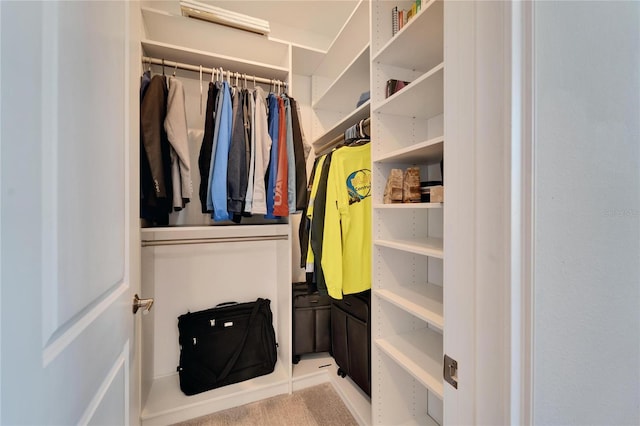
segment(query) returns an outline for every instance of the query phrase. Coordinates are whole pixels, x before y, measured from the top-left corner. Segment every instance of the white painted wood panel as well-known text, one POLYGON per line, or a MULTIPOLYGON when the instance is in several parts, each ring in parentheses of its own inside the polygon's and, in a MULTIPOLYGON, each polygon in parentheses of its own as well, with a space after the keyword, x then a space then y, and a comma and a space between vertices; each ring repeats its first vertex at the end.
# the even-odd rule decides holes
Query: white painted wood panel
POLYGON ((97 303, 118 288, 124 279, 125 225, 126 212, 122 203, 125 175, 125 145, 112 142, 126 139, 123 107, 128 100, 124 88, 127 74, 113 70, 124 70, 126 57, 123 37, 108 38, 104 35, 111 31, 127 32, 123 18, 124 6, 96 7, 86 3, 73 4, 61 2, 58 14, 59 33, 56 40, 48 40, 64 63, 54 64, 45 74, 45 92, 53 96, 47 108, 45 122, 52 120, 47 137, 51 156, 44 164, 44 190, 52 228, 45 231, 52 240, 46 242, 45 259, 59 267, 50 278, 57 297, 45 300, 45 309, 57 311, 54 331, 77 315, 89 305, 97 303), (90 32, 74 23, 93 22, 94 29, 90 32), (97 243, 101 246, 101 255, 97 258, 93 253, 97 243), (74 70, 69 70, 67 64, 86 64, 74 70), (95 55, 95 46, 101 46, 100 55, 95 55))
POLYGON ((1 88, 2 216, 2 323, 14 325, 9 329, 3 327, 1 351, 3 389, 12 389, 1 394, 1 424, 55 424, 98 423, 116 420, 127 425, 137 397, 129 392, 136 379, 129 380, 129 361, 135 361, 133 316, 131 312, 131 293, 137 290, 138 281, 131 273, 131 242, 133 226, 130 199, 137 199, 136 185, 129 182, 133 142, 139 134, 135 112, 131 114, 131 100, 138 98, 137 76, 132 75, 129 47, 138 43, 135 28, 135 4, 99 2, 0 3, 2 54, 1 88))

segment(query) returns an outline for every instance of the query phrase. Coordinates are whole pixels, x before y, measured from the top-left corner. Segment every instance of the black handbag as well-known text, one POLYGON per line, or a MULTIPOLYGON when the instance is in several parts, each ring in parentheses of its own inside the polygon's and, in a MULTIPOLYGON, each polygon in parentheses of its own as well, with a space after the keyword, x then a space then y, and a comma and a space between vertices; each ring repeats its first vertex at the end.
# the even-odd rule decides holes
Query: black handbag
POLYGON ((226 303, 207 310, 181 315, 178 320, 180 351, 180 364, 178 368, 181 390, 187 395, 192 395, 223 386, 268 374, 274 371, 277 358, 275 334, 273 327, 269 299, 258 298, 255 302, 241 303, 226 303))

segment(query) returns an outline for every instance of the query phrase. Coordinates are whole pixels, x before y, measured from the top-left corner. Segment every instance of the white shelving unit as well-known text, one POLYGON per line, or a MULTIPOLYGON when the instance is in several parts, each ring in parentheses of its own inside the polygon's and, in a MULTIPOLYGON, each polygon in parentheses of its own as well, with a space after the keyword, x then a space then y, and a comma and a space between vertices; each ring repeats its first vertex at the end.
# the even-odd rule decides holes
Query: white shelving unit
POLYGON ((362 0, 358 3, 353 12, 339 33, 331 44, 323 59, 311 75, 311 99, 313 119, 313 127, 312 131, 313 147, 317 150, 360 120, 369 117, 370 111, 370 101, 365 102, 362 106, 357 105, 361 94, 370 89, 370 50, 369 27, 369 1, 362 0))
POLYGON ((442 424, 444 391, 442 375, 443 367, 443 336, 446 331, 444 316, 443 265, 446 260, 443 231, 446 212, 446 195, 444 203, 383 204, 382 199, 387 178, 391 170, 419 166, 422 180, 441 180, 440 162, 445 158, 446 139, 443 128, 445 65, 444 61, 443 2, 438 0, 423 3, 422 8, 394 37, 391 33, 391 8, 408 9, 413 2, 374 0, 371 4, 371 68, 373 217, 372 368, 373 407, 372 423, 376 425, 397 424, 442 424), (386 82, 390 79, 410 81, 406 87, 385 99, 386 82))

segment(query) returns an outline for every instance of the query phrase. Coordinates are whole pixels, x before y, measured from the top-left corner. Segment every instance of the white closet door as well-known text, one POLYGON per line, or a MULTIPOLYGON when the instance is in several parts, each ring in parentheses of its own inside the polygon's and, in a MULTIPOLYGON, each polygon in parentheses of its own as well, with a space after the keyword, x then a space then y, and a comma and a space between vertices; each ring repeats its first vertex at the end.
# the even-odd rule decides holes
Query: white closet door
POLYGON ((136 163, 138 85, 131 70, 140 65, 130 59, 139 41, 128 39, 139 18, 128 2, 1 2, 0 6, 1 34, 1 201, 2 273, 1 342, 2 384, 0 424, 126 424, 138 422, 136 375, 130 374, 135 359, 134 322, 131 298, 139 283, 131 242, 139 239, 133 230, 137 181, 130 176, 130 164, 136 163))

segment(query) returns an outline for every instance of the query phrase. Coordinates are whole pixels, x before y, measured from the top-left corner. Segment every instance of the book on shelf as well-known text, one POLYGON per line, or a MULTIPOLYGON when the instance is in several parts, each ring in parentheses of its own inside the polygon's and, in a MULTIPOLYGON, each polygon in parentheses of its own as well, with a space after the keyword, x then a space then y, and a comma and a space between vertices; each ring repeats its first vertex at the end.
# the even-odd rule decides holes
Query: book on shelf
POLYGON ((407 22, 415 16, 416 12, 416 5, 415 2, 409 10, 407 10, 407 22))
POLYGON ((399 29, 398 18, 398 8, 396 5, 392 10, 392 36, 395 36, 399 29))
POLYGON ((385 97, 387 98, 394 94, 410 83, 408 81, 404 81, 393 79, 387 80, 385 97))
POLYGON ((401 30, 408 22, 411 19, 420 12, 421 8, 421 0, 415 0, 409 9, 405 10, 404 9, 400 9, 396 6, 393 7, 392 12, 392 36, 395 36, 399 30, 401 30))

